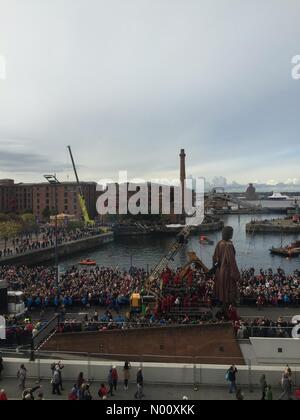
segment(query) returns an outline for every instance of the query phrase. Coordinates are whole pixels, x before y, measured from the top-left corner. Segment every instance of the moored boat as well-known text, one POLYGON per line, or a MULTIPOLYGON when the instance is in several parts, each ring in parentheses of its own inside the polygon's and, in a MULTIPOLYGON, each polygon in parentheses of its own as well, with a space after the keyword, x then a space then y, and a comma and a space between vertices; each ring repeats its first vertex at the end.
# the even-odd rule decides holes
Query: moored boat
POLYGON ((80 260, 79 265, 88 266, 95 266, 97 264, 95 260, 90 259, 86 259, 81 261, 80 260))
POLYGON ((288 258, 292 258, 300 256, 300 246, 298 247, 292 247, 291 245, 286 247, 281 247, 277 248, 273 247, 270 249, 271 254, 276 255, 282 256, 288 258))
POLYGON ((199 239, 200 244, 209 245, 214 245, 214 241, 213 241, 206 236, 202 235, 201 235, 199 239))
POLYGON ((268 196, 268 200, 288 200, 290 197, 287 196, 277 192, 275 192, 271 195, 273 196, 268 196))

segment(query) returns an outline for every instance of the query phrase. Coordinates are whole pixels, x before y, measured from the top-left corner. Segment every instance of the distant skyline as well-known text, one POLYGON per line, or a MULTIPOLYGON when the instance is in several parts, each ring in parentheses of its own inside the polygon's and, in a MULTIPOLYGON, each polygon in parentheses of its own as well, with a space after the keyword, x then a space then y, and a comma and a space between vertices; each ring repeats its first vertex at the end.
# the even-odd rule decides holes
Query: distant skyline
POLYGON ((146 179, 179 177, 179 149, 185 148, 187 155, 187 173, 211 181, 216 176, 245 185, 251 182, 269 185, 300 183, 299 162, 300 149, 299 126, 300 81, 292 79, 292 57, 300 54, 300 0, 254 0, 247 2, 240 0, 112 0, 0 0, 0 56, 5 65, 5 77, 0 76, 0 178, 12 178, 19 182, 40 182, 44 173, 56 173, 62 181, 74 179, 66 146, 71 143, 81 179, 85 181, 117 177, 118 170, 127 170, 131 178, 140 177, 146 179))

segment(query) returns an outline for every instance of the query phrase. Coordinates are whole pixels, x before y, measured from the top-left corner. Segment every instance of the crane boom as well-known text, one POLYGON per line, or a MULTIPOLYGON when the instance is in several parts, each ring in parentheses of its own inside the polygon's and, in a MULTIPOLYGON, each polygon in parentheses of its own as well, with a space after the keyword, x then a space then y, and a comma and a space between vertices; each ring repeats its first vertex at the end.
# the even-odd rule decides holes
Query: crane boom
POLYGON ((92 225, 94 222, 90 219, 87 208, 85 200, 83 191, 78 175, 74 159, 72 152, 71 146, 67 146, 70 156, 78 187, 78 192, 79 190, 78 197, 80 206, 84 220, 87 224, 92 225))
POLYGON ((72 152, 71 146, 67 146, 67 148, 68 148, 71 160, 74 172, 78 186, 81 196, 83 196, 83 194, 82 187, 81 187, 77 171, 74 159, 72 152))

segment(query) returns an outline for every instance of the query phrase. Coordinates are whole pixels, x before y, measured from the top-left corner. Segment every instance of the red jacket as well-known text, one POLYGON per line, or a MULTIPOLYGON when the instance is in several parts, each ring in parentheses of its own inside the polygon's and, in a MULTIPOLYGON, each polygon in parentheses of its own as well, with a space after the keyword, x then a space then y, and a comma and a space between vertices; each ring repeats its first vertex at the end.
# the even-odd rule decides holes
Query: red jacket
POLYGON ((7 401, 8 400, 7 396, 5 392, 1 392, 3 393, 0 393, 0 401, 7 401))
POLYGON ((112 372, 112 379, 114 380, 118 380, 118 374, 116 369, 113 369, 112 372))

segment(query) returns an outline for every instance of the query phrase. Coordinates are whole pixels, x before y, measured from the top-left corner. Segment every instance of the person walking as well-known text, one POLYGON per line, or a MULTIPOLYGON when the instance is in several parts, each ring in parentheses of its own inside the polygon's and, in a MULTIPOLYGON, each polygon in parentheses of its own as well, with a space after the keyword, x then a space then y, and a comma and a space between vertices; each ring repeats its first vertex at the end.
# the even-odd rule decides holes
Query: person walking
POLYGON ((233 365, 232 365, 227 372, 226 377, 229 383, 230 383, 229 392, 231 394, 235 392, 236 394, 237 390, 236 381, 237 372, 238 372, 237 368, 233 365))
POLYGON ((289 375, 288 374, 284 374, 282 381, 282 391, 283 391, 279 398, 279 400, 291 400, 292 394, 292 383, 289 375))
POLYGON ((60 371, 59 367, 56 367, 56 368, 53 375, 51 383, 52 383, 52 394, 55 395, 61 395, 60 388, 61 379, 59 370, 60 371))
POLYGON ((64 366, 60 360, 56 366, 57 371, 58 369, 59 377, 59 381, 60 379, 59 386, 61 392, 65 391, 64 390, 63 385, 62 370, 64 369, 64 366))
POLYGON ((108 379, 109 393, 112 398, 114 396, 113 392, 114 386, 112 373, 113 369, 110 369, 108 376, 108 379))
POLYGON ((131 366, 130 362, 126 361, 124 367, 123 371, 124 375, 124 390, 128 390, 129 381, 131 376, 130 374, 131 366))
POLYGON ((87 381, 85 381, 83 372, 80 372, 78 376, 77 383, 77 388, 80 389, 81 389, 81 386, 87 381))
POLYGON ((19 387, 21 390, 25 390, 26 386, 27 372, 27 370, 24 364, 22 364, 17 374, 17 377, 19 381, 19 387))
POLYGON ((266 393, 266 400, 269 401, 273 401, 273 396, 272 389, 271 385, 268 385, 266 393))
POLYGON ((141 367, 138 371, 137 376, 137 391, 135 395, 135 399, 140 399, 140 400, 144 397, 143 390, 144 385, 144 381, 142 369, 141 367))
POLYGON ((116 393, 117 390, 118 380, 118 374, 116 366, 113 366, 112 371, 112 375, 113 387, 116 393))
POLYGON ((266 400, 266 395, 267 387, 266 376, 263 374, 260 379, 260 384, 262 395, 261 399, 262 401, 266 400))

